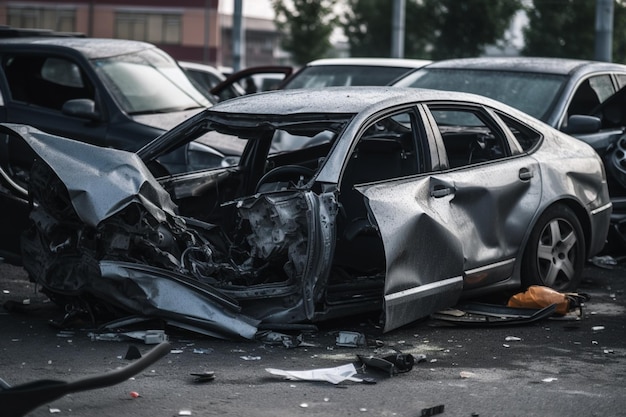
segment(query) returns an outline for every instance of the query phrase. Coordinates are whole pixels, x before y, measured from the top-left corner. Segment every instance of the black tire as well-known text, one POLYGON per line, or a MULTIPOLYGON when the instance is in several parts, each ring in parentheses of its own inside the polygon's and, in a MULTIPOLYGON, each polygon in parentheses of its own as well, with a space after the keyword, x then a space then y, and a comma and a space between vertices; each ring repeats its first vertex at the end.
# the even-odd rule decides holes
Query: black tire
POLYGON ((557 204, 547 209, 540 217, 531 234, 525 250, 522 264, 521 277, 524 288, 533 285, 546 286, 560 292, 572 292, 576 290, 581 281, 585 260, 585 243, 584 236, 580 222, 573 211, 565 205, 557 204))

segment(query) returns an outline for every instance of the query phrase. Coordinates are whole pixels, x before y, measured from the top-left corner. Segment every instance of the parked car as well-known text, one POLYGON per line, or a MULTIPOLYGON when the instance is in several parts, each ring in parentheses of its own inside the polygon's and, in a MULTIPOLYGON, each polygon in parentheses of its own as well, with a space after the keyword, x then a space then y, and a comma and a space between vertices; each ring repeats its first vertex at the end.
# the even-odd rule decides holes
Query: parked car
POLYGON ((310 62, 284 81, 278 88, 281 89, 314 88, 342 86, 381 86, 386 85, 403 75, 432 62, 428 60, 381 58, 331 58, 317 60, 310 62))
POLYGON ((35 37, 0 38, 2 112, 0 121, 29 124, 47 132, 102 146, 135 151, 165 131, 170 129, 191 115, 213 104, 194 87, 174 60, 163 51, 148 43, 117 39, 100 39, 76 37, 35 37))
MULTIPOLYGON (((94 39, 41 30, 26 30, 0 27, 0 122, 28 124, 46 132, 101 146, 132 151, 138 150, 156 137, 212 103, 194 87, 174 60, 163 51, 148 43, 117 39, 94 39)), ((13 160, 13 168, 19 171, 11 178, 23 186, 23 195, 17 196, 7 193, 0 193, 0 204, 4 207, 13 206, 20 207, 25 201, 27 177, 21 167, 27 167, 34 156, 23 149, 9 149, 7 141, 0 141, 0 159, 22 157, 20 164, 13 160)), ((188 151, 169 156, 170 167, 177 166, 179 170, 190 169, 189 165, 199 161, 207 165, 220 165, 225 157, 224 150, 212 149, 195 142, 188 151)), ((11 221, 3 231, 4 238, 0 240, 0 256, 10 256, 11 242, 16 240, 27 219, 24 215, 11 221)), ((2 185, 10 180, 5 178, 2 185)))
POLYGON ((10 141, 21 141, 41 157, 31 171, 32 226, 23 234, 22 249, 28 274, 56 303, 103 314, 158 317, 171 324, 222 337, 253 338, 260 330, 320 321, 347 315, 380 311, 383 329, 387 332, 472 296, 540 284, 563 292, 577 289, 586 259, 601 250, 606 237, 611 209, 602 161, 591 147, 515 109, 484 97, 461 93, 382 87, 335 88, 265 92, 224 101, 186 120, 135 153, 97 147, 43 133, 31 127, 5 124, 0 128, 10 141), (236 165, 154 178, 149 169, 156 160, 191 141, 240 143, 244 152, 236 165), (288 152, 271 152, 273 140, 286 135, 292 135, 302 145, 288 152))
POLYGON ((622 64, 554 58, 509 57, 505 58, 486 57, 438 61, 413 72, 394 82, 394 86, 403 87, 428 88, 474 93, 492 98, 519 109, 591 145, 603 159, 608 173, 609 190, 614 204, 610 250, 626 252, 626 164, 624 160, 626 149, 625 127, 626 121, 626 66, 622 64))
POLYGON ((221 73, 214 67, 208 65, 179 61, 179 64, 200 90, 214 100, 221 101, 247 94, 259 92, 274 89, 287 77, 292 73, 293 69, 291 66, 257 66, 251 67, 226 75, 221 73))
POLYGON ((245 90, 237 83, 232 84, 222 92, 222 96, 221 98, 211 94, 211 90, 226 80, 226 76, 219 70, 213 66, 199 63, 184 61, 178 61, 178 63, 190 79, 195 83, 197 88, 208 97, 213 100, 218 101, 240 96, 246 94, 245 90))

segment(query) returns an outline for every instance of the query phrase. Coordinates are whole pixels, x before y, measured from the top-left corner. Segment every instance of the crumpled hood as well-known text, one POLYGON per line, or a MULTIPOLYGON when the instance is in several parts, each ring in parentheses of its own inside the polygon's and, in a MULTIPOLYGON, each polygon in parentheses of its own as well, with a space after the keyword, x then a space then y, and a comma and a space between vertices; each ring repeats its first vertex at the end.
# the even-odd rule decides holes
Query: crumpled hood
POLYGON ((130 152, 100 147, 45 133, 31 126, 12 124, 3 124, 2 129, 21 136, 34 151, 56 174, 67 187, 74 209, 85 224, 95 227, 103 220, 120 211, 132 203, 139 202, 159 221, 163 221, 167 214, 175 215, 176 207, 169 195, 155 179, 138 156, 130 152))

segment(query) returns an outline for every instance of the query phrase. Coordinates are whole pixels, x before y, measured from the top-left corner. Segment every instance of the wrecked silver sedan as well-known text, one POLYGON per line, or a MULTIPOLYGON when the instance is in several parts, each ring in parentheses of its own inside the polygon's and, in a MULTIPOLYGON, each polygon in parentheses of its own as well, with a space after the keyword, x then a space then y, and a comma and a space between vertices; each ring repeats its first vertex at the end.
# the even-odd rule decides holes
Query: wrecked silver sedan
POLYGON ((229 100, 204 111, 161 136, 135 154, 55 137, 25 126, 3 125, 3 133, 25 140, 40 157, 30 171, 31 222, 21 241, 24 264, 30 275, 56 303, 87 309, 92 315, 158 317, 173 325, 215 336, 253 338, 259 329, 270 329, 380 310, 383 330, 388 331, 455 304, 460 298, 540 284, 565 292, 577 288, 585 260, 602 249, 607 234, 611 209, 602 162, 591 147, 503 104, 474 95, 428 90, 366 87, 271 92, 229 100), (240 158, 230 158, 220 166, 199 170, 169 175, 168 158, 193 139, 209 145, 218 142, 241 150, 240 158))

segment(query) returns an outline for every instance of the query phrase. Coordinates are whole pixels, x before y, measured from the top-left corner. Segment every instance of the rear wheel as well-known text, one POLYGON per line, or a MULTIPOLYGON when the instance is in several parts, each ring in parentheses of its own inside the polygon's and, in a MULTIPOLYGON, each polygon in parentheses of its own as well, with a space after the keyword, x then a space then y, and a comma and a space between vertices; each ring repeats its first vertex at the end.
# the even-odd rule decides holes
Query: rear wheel
POLYGON ((560 204, 551 207, 543 213, 532 232, 525 251, 522 267, 522 282, 525 288, 531 285, 539 285, 546 286, 561 292, 570 292, 575 291, 581 280, 584 265, 585 245, 584 236, 580 222, 573 211, 566 206, 560 204))

